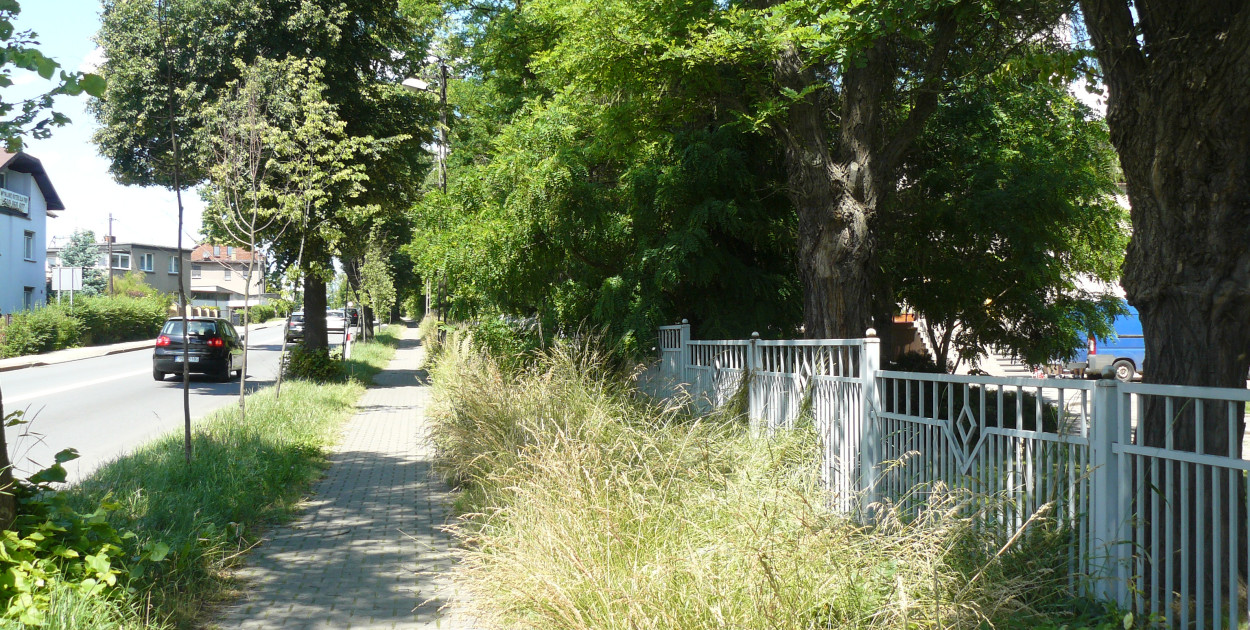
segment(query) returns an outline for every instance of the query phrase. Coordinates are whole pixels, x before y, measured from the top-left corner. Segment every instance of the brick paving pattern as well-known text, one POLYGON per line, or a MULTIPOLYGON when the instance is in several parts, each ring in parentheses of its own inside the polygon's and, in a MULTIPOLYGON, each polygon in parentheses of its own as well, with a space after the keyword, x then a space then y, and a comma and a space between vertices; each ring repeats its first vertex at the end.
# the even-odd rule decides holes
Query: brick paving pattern
POLYGON ((474 625, 441 610, 451 596, 444 573, 452 566, 450 537, 438 529, 448 517, 448 488, 431 471, 432 451, 425 441, 424 411, 430 393, 417 369, 422 350, 418 347, 415 328, 403 328, 403 338, 392 362, 363 396, 332 457, 326 477, 318 483, 303 515, 295 523, 276 529, 251 554, 239 576, 246 581, 244 599, 224 610, 217 620, 219 628, 323 630, 385 629, 423 630, 470 630, 474 625))

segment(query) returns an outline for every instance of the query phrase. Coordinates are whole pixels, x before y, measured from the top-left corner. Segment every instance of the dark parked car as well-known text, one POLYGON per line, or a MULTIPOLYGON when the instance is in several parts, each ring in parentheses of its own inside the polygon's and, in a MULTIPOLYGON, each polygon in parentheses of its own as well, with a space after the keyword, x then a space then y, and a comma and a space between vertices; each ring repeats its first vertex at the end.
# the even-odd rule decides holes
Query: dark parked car
POLYGON ((222 381, 229 380, 232 375, 241 371, 244 342, 235 329, 227 320, 209 317, 188 318, 187 326, 190 335, 184 334, 182 318, 167 319, 156 342, 153 357, 153 379, 162 381, 167 373, 182 373, 184 343, 188 345, 186 359, 189 372, 205 374, 222 381))
POLYGON ((285 337, 287 342, 295 342, 303 339, 304 335, 304 314, 301 310, 291 314, 288 319, 286 324, 285 337))

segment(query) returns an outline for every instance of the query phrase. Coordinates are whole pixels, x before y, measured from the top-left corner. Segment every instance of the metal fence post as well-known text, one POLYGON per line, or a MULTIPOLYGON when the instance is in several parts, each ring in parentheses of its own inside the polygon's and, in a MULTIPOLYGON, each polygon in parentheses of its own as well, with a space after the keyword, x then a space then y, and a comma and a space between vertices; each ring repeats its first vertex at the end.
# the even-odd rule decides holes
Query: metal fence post
POLYGON ((876 383, 880 367, 880 341, 877 337, 875 329, 869 328, 861 346, 860 366, 861 370, 862 386, 861 400, 858 418, 847 418, 847 425, 858 425, 861 505, 860 511, 862 516, 869 517, 866 508, 877 501, 877 468, 880 462, 876 424, 876 415, 879 405, 876 383))
POLYGON ((1092 543, 1090 562, 1090 574, 1095 598, 1112 601, 1125 608, 1130 604, 1128 589, 1128 564, 1131 552, 1126 527, 1131 515, 1122 511, 1121 493, 1129 490, 1121 488, 1119 460, 1114 448, 1119 419, 1118 408, 1119 383, 1110 379, 1103 379, 1096 382, 1089 430, 1091 475, 1090 480, 1090 523, 1092 543))
POLYGON ((689 344, 691 340, 690 325, 687 319, 683 319, 680 326, 679 335, 680 358, 678 364, 678 381, 689 385, 693 384, 687 379, 687 369, 690 363, 690 355, 689 344))
POLYGON ((745 378, 747 386, 748 408, 748 417, 752 435, 760 435, 760 428, 762 397, 758 391, 758 383, 756 375, 760 368, 760 361, 758 343, 761 335, 757 332, 753 332, 747 350, 745 378))

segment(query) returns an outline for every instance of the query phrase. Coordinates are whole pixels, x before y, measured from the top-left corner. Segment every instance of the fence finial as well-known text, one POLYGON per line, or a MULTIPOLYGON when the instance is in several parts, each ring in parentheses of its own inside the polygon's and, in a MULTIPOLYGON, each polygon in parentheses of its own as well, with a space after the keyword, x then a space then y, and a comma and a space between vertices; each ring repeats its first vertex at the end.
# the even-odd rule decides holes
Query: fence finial
POLYGON ((689 324, 688 319, 682 319, 681 324, 685 325, 688 324, 689 324))
POLYGON ((873 328, 869 327, 866 331, 865 336, 868 338, 877 338, 877 331, 873 328))
POLYGON ((751 336, 752 339, 757 340, 761 337, 759 332, 753 332, 751 336))

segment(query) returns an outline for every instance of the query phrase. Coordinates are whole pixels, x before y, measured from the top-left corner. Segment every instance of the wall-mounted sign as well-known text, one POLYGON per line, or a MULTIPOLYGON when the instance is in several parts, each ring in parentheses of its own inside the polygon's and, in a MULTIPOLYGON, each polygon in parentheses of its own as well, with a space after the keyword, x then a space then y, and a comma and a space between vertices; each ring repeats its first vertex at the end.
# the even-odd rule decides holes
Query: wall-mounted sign
POLYGON ((29 214, 29 197, 17 193, 9 190, 0 188, 0 206, 8 207, 17 210, 23 214, 29 214))

